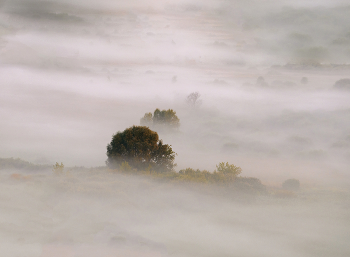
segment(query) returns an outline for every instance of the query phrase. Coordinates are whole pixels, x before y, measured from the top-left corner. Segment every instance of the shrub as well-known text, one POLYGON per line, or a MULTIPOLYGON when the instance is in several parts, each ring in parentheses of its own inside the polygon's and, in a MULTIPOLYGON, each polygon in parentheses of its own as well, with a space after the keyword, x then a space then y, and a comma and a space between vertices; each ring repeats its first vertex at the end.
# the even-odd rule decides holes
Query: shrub
POLYGON ((157 133, 144 126, 133 126, 126 129, 122 132, 119 132, 113 135, 111 143, 107 145, 107 154, 108 158, 106 162, 108 167, 113 169, 120 168, 122 164, 124 169, 126 167, 125 161, 132 169, 143 170, 153 170, 159 172, 168 171, 172 171, 175 166, 174 162, 176 153, 172 149, 170 145, 164 144, 159 138, 157 133))
POLYGON ((301 81, 299 81, 303 84, 307 84, 308 82, 308 78, 306 77, 302 77, 301 81))
POLYGON ((337 83, 334 84, 334 88, 337 89, 346 90, 350 90, 350 79, 348 78, 343 78, 345 79, 341 79, 335 82, 337 83))
POLYGON ((260 76, 257 78, 256 85, 257 85, 261 87, 268 87, 268 84, 262 76, 260 76))
POLYGON ((180 169, 178 178, 181 180, 185 181, 198 182, 206 183, 211 182, 211 179, 212 175, 209 171, 205 170, 201 171, 199 169, 195 170, 191 168, 187 168, 182 170, 181 171, 180 169))
POLYGON ((52 171, 57 175, 62 175, 64 171, 64 166, 62 162, 61 163, 60 165, 57 161, 54 166, 53 164, 53 169, 52 171))
POLYGON ((299 180, 295 179, 287 179, 287 180, 283 182, 282 187, 283 189, 288 190, 295 191, 299 190, 300 186, 300 184, 299 180))
POLYGON ((260 180, 258 178, 250 177, 237 177, 235 181, 234 182, 234 186, 241 191, 245 192, 254 193, 266 193, 267 191, 266 186, 262 184, 260 180))

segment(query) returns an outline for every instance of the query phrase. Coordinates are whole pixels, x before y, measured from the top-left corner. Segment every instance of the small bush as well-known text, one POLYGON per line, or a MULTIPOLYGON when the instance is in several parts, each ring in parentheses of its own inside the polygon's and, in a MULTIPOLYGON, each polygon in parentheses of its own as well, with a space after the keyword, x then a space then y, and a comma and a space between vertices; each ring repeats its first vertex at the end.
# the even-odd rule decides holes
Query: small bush
POLYGON ((61 163, 60 165, 57 161, 54 166, 53 164, 53 168, 52 171, 57 175, 62 175, 64 172, 64 166, 62 162, 61 163))
POLYGON ((262 87, 266 87, 270 86, 268 84, 262 76, 260 76, 257 78, 256 85, 262 87))
POLYGON ((306 77, 302 77, 301 82, 303 84, 307 84, 308 82, 308 78, 306 77))
POLYGON ((159 172, 165 172, 172 171, 176 165, 174 162, 176 153, 172 149, 170 145, 165 144, 160 140, 157 132, 151 130, 147 127, 143 126, 133 126, 126 129, 122 132, 118 132, 112 137, 112 141, 107 146, 107 154, 108 158, 106 162, 107 166, 112 169, 117 169, 121 167, 126 170, 129 166, 140 171, 153 170, 159 172))
POLYGON ((283 182, 282 187, 283 189, 288 190, 295 191, 299 190, 300 186, 300 184, 299 180, 295 179, 287 179, 287 180, 283 182))
POLYGON ((201 95, 200 96, 199 92, 192 92, 192 93, 188 95, 186 99, 186 103, 192 108, 194 108, 199 107, 202 103, 203 102, 199 99, 201 95))
POLYGON ((337 83, 334 84, 334 88, 337 89, 346 90, 350 90, 350 79, 348 78, 343 78, 345 79, 341 79, 335 82, 337 83))
POLYGON ((237 179, 235 180, 233 185, 239 190, 244 192, 251 193, 256 193, 265 194, 267 191, 266 186, 262 184, 260 180, 258 178, 250 177, 237 177, 237 179))

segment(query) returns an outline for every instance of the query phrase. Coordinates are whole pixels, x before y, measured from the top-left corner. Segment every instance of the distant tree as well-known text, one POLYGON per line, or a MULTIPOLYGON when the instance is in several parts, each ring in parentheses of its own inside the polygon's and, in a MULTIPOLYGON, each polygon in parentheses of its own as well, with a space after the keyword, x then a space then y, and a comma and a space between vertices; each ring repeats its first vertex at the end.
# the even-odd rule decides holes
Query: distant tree
POLYGON ((303 84, 307 84, 308 82, 308 78, 306 77, 302 77, 301 81, 299 81, 303 84))
POLYGON ((263 87, 268 87, 268 84, 262 76, 260 76, 257 78, 256 85, 263 87))
POLYGON ((212 173, 211 180, 216 183, 219 183, 230 184, 234 182, 239 174, 241 173, 242 169, 239 167, 232 164, 231 166, 228 162, 222 162, 217 165, 216 166, 216 170, 212 173))
POLYGON ((287 179, 287 180, 283 182, 282 187, 283 189, 288 190, 295 191, 299 190, 300 186, 300 184, 299 180, 295 179, 287 179))
POLYGON ((345 79, 341 79, 335 82, 334 87, 336 89, 346 90, 350 90, 350 79, 348 78, 343 78, 345 79))
POLYGON ((202 101, 200 100, 199 99, 201 95, 197 92, 193 92, 187 96, 186 101, 189 106, 193 108, 199 107, 201 105, 202 101))
POLYGON ((111 143, 107 145, 107 154, 108 158, 106 163, 109 168, 121 168, 126 169, 128 165, 133 169, 142 170, 153 170, 160 172, 172 171, 175 166, 174 162, 176 153, 172 150, 171 145, 163 144, 162 140, 159 140, 158 134, 145 126, 133 126, 126 129, 122 132, 119 132, 113 135, 111 143))
POLYGON ((140 125, 145 126, 146 126, 157 129, 173 130, 177 130, 179 128, 180 124, 180 120, 177 116, 175 111, 171 109, 166 110, 162 110, 162 111, 157 108, 154 112, 154 113, 152 117, 152 113, 146 113, 143 118, 140 119, 140 125))
POLYGON ((224 174, 233 174, 235 176, 239 175, 241 173, 242 169, 239 167, 232 164, 231 166, 228 162, 222 162, 217 165, 216 166, 217 171, 224 174))
POLYGON ((140 125, 145 126, 151 127, 153 124, 153 119, 152 114, 150 111, 149 113, 145 113, 144 117, 140 119, 140 125))

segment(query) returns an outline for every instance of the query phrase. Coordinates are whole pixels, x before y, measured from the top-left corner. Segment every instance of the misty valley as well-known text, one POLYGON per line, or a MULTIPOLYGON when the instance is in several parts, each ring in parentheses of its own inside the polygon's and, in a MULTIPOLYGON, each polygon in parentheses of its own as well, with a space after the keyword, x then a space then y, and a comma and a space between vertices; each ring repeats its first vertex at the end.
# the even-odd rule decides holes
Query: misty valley
POLYGON ((291 257, 350 256, 350 26, 350 6, 347 0, 244 0, 129 1, 89 0, 0 0, 0 143, 0 257, 73 257, 150 256, 193 257, 242 256, 291 257))

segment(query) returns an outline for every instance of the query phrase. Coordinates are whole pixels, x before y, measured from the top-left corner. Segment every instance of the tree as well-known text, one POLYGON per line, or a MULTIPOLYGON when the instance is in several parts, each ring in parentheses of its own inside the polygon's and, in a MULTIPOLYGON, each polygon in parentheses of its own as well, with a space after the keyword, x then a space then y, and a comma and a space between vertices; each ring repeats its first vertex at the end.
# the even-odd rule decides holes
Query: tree
POLYGON ((107 145, 107 154, 108 158, 106 163, 109 168, 119 168, 122 164, 126 162, 133 168, 139 170, 154 170, 158 172, 172 171, 175 166, 174 162, 176 153, 172 149, 170 145, 164 144, 159 138, 157 132, 151 130, 145 126, 133 126, 126 129, 123 132, 119 132, 113 135, 111 143, 107 145))
POLYGON ((348 78, 343 78, 345 79, 341 79, 335 82, 337 83, 334 84, 334 88, 344 90, 350 90, 350 79, 348 78))
POLYGON ((282 185, 282 188, 286 190, 296 191, 299 190, 300 186, 300 184, 299 180, 295 179, 288 179, 284 181, 282 185))
POLYGON ((231 182, 235 181, 236 177, 240 174, 241 174, 242 169, 239 167, 232 164, 231 166, 228 162, 222 162, 217 165, 216 166, 217 171, 214 171, 214 176, 219 180, 223 180, 223 182, 231 182))
POLYGON ((200 100, 199 99, 201 95, 197 92, 193 92, 187 96, 186 101, 189 106, 193 108, 197 107, 201 105, 202 101, 200 100))
POLYGON ((177 116, 175 111, 171 109, 161 111, 157 108, 154 112, 154 113, 152 117, 152 113, 146 113, 143 118, 140 119, 140 125, 159 129, 172 130, 176 130, 179 128, 180 124, 180 120, 177 116))

